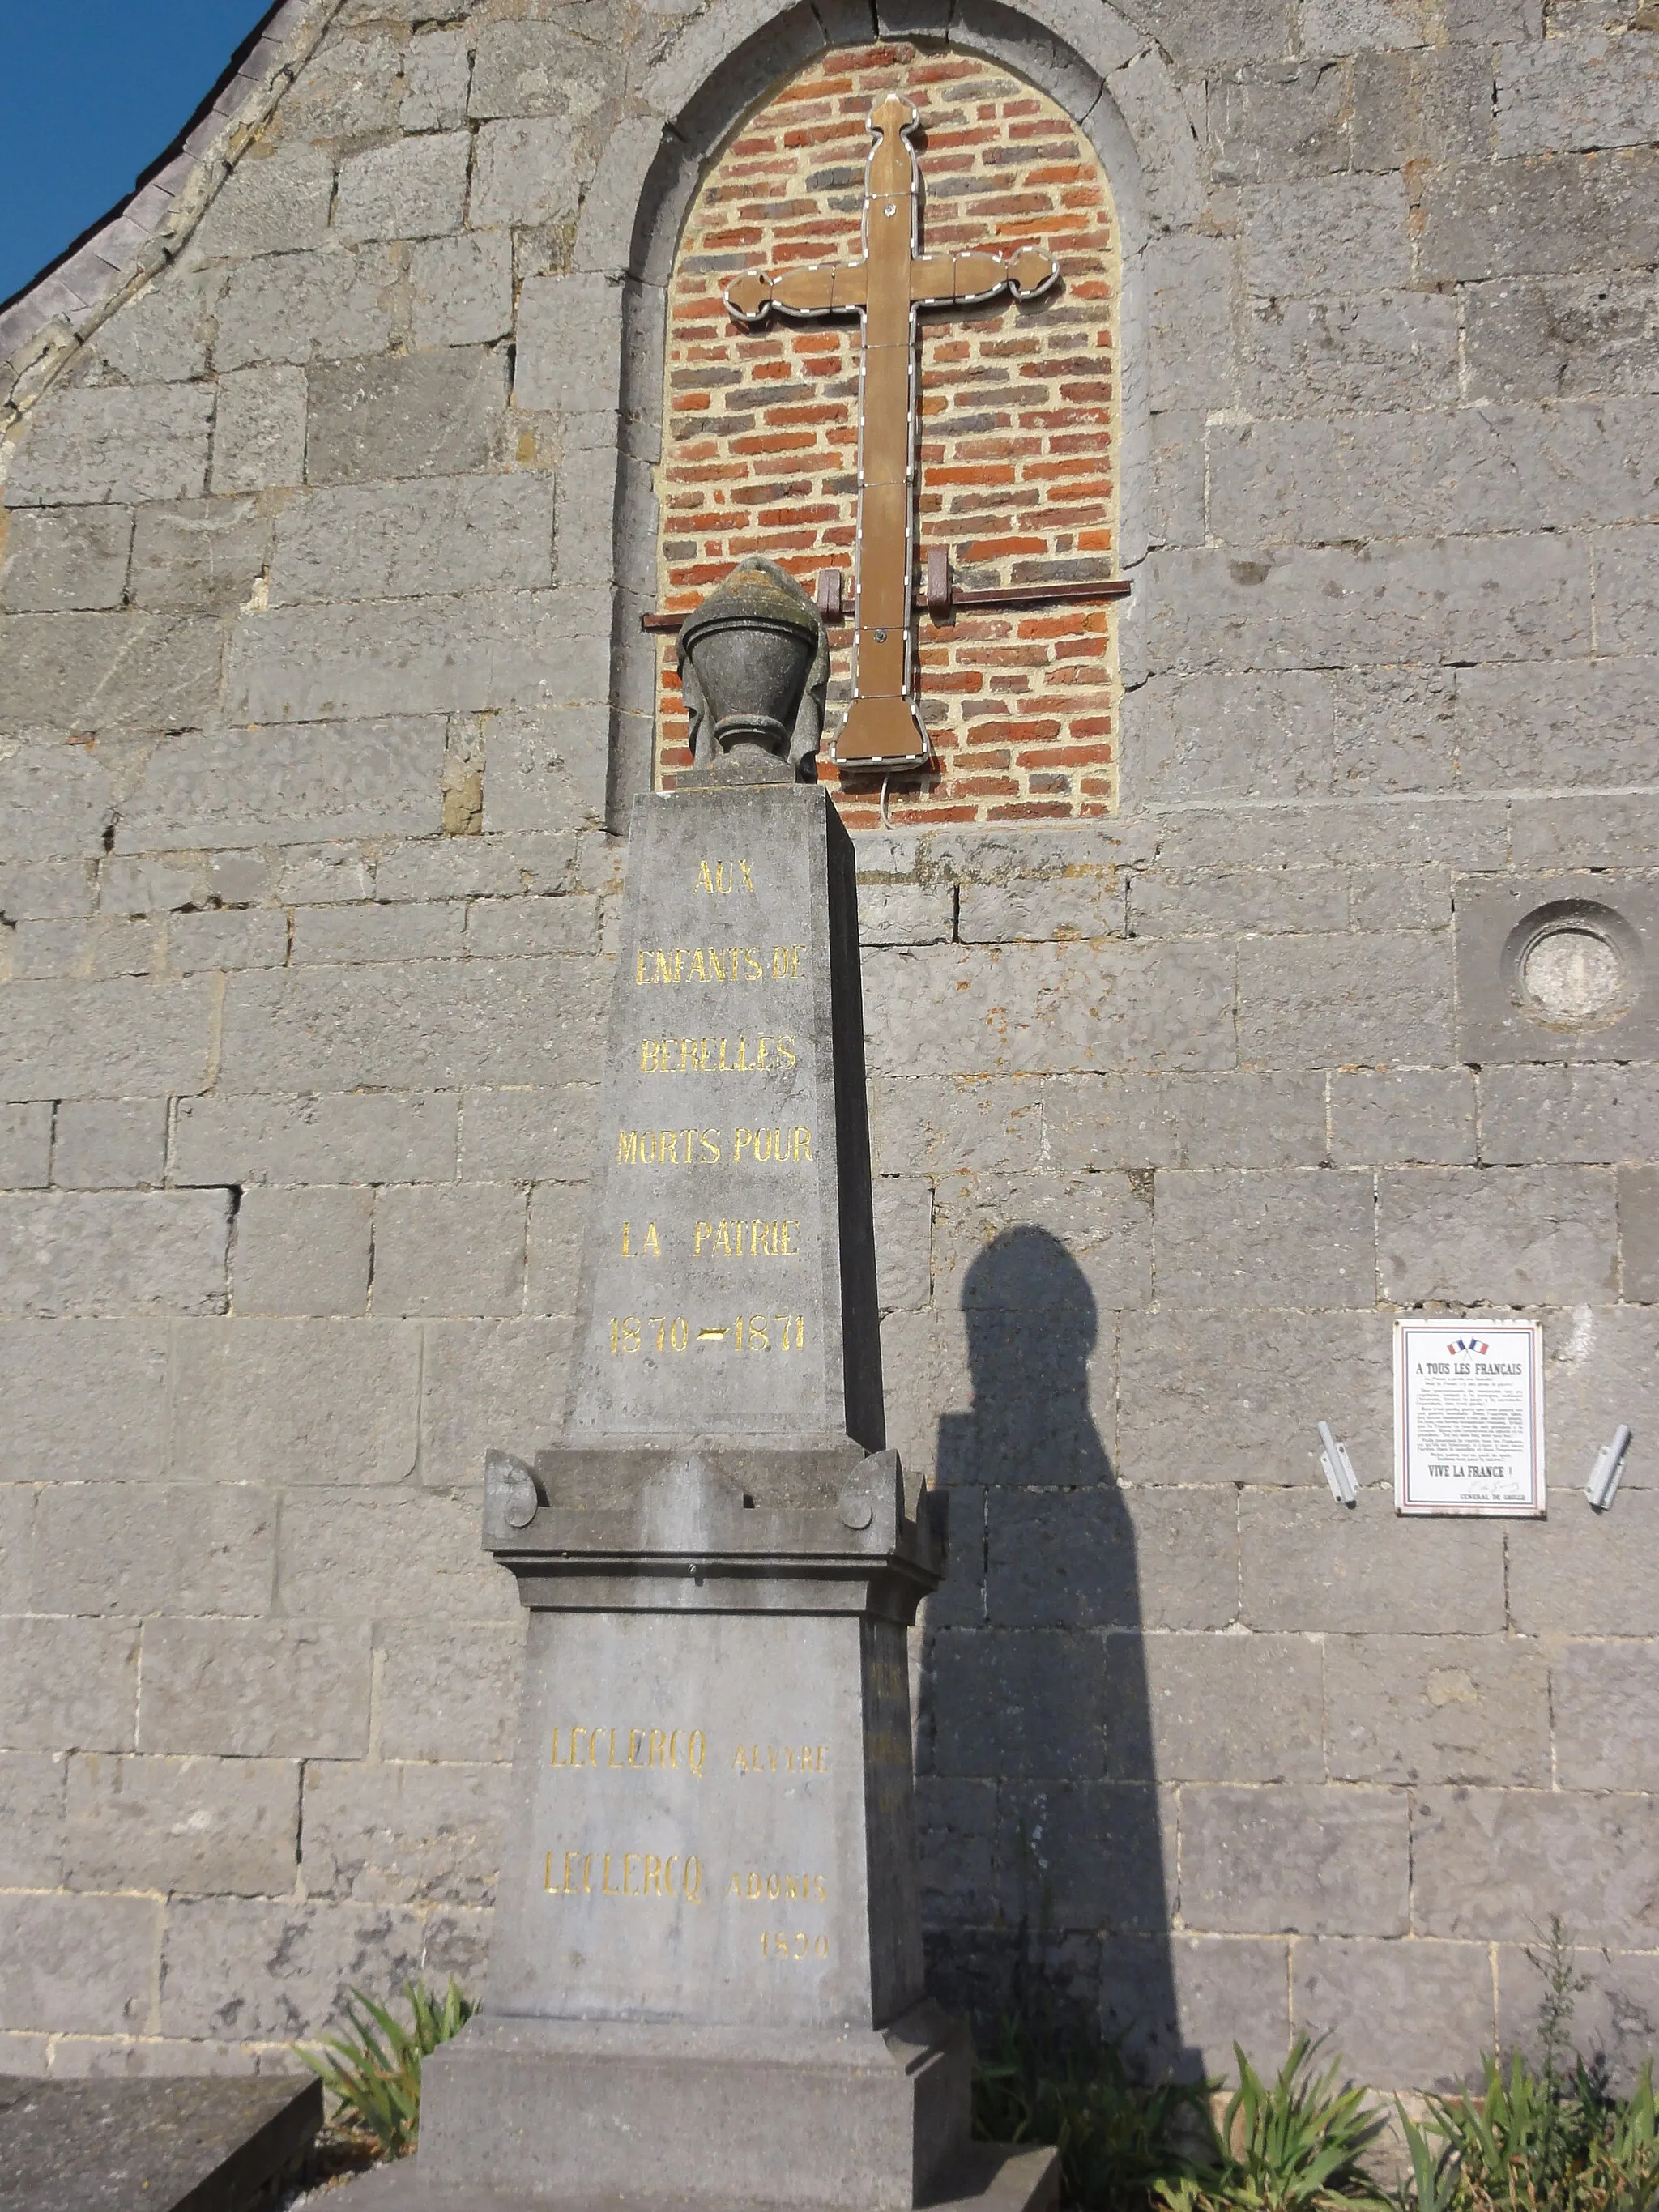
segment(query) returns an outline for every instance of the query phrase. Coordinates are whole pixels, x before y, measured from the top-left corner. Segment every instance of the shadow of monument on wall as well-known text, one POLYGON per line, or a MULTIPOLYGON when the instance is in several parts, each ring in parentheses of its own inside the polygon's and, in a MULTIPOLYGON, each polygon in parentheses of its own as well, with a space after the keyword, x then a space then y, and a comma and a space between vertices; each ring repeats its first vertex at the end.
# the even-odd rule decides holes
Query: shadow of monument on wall
POLYGON ((1090 1406, 1090 1370, 1100 1335, 1096 1299, 1077 1261, 1048 1231, 1025 1224, 1000 1233, 971 1263, 962 1290, 972 1387, 972 1410, 940 1417, 936 1478, 949 1494, 950 1573, 924 1616, 919 1699, 918 1805, 930 1986, 945 2002, 970 2014, 981 2042, 1003 2012, 1021 2011, 1051 2030, 1121 2039, 1130 2065, 1148 2075, 1200 2074, 1200 2053, 1183 2049, 1179 2034, 1165 1851, 1158 1800, 1133 1526, 1090 1406))

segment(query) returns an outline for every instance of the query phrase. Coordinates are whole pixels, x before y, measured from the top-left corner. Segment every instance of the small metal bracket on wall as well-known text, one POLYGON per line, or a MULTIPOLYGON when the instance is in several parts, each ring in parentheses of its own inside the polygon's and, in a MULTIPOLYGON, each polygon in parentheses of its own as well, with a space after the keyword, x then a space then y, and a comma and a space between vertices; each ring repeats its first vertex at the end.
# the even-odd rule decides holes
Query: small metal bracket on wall
POLYGON ((1584 1492, 1589 1504, 1598 1512, 1610 1509, 1619 1487, 1626 1454, 1632 1435, 1629 1426, 1621 1424, 1610 1441, 1599 1451, 1584 1492))
POLYGON ((1336 1502, 1349 1508, 1356 1506, 1358 1493, 1357 1479, 1346 1445, 1337 1441, 1328 1424, 1322 1420, 1317 1424, 1322 1449, 1322 1466, 1328 1486, 1336 1502))

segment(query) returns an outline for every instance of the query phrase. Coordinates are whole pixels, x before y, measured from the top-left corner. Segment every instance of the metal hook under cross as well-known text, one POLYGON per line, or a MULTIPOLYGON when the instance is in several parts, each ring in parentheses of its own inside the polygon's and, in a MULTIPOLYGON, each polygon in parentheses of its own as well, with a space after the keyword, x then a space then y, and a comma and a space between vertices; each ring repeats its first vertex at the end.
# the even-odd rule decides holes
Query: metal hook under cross
POLYGON ((746 326, 759 327, 774 313, 796 319, 857 313, 863 323, 859 428, 859 501, 852 702, 833 745, 832 758, 842 768, 892 770, 930 766, 932 749, 915 708, 912 605, 916 427, 916 318, 919 308, 987 302, 1007 289, 1019 301, 1036 297, 1058 282, 1059 267, 1048 254, 1026 247, 1006 262, 994 252, 927 255, 919 253, 919 177, 910 137, 920 119, 909 102, 889 93, 872 111, 868 125, 877 138, 867 164, 861 258, 849 263, 817 264, 781 273, 745 272, 733 279, 724 295, 731 315, 746 326))

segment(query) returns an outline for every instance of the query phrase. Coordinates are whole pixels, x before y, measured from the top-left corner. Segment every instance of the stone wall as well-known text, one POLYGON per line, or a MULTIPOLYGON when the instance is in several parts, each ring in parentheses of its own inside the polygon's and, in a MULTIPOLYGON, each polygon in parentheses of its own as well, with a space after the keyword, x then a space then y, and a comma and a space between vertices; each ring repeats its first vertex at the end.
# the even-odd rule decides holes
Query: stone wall
POLYGON ((1445 2080, 1531 2016, 1533 1929, 1558 1910, 1596 1956, 1583 2021, 1626 2064, 1659 2027, 1656 1319, 1659 1147, 1646 1001, 1605 1029, 1512 1018, 1489 925, 1494 902, 1600 901, 1653 937, 1656 258, 1655 38, 1635 9, 1500 0, 1043 0, 806 9, 721 0, 707 11, 349 0, 307 17, 307 55, 100 320, 33 339, 8 370, 0 583, 0 2063, 19 2069, 276 2064, 357 1984, 481 1972, 519 1638, 511 1594, 477 1551, 483 1448, 533 1446, 558 1404, 618 851, 603 825, 648 775, 651 680, 636 618, 654 586, 662 307, 680 212, 740 113, 832 40, 933 33, 1034 81, 1097 148, 1124 234, 1121 811, 1079 826, 861 837, 890 1420, 910 1466, 951 1487, 953 1575, 916 1642, 919 1755, 935 1979, 955 1999, 1045 1979, 1178 2063, 1325 2027, 1378 2083, 1445 2080), (1391 1316, 1489 1304, 1544 1320, 1553 1505, 1544 1525, 1401 1523, 1389 1509, 1391 1316), (1625 1419, 1638 1438, 1614 1512, 1597 1520, 1577 1495, 1595 1447, 1625 1419), (1312 1428, 1323 1417, 1349 1442, 1364 1488, 1351 1516, 1323 1489, 1312 1428))

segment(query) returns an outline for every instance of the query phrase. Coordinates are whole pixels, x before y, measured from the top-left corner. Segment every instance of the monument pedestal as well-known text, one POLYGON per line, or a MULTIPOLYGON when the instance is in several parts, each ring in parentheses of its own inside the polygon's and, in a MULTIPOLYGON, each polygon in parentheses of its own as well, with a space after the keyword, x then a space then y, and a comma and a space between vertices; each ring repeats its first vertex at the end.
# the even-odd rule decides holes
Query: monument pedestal
POLYGON ((605 1073, 600 1169, 584 1253, 570 1399, 559 1440, 531 1464, 489 1455, 483 1540, 531 1609, 510 1820, 498 1880, 490 1970, 481 2014, 425 2064, 419 2154, 387 2203, 698 2206, 737 2212, 891 2212, 956 2201, 1024 2212, 1053 2199, 1053 2154, 1000 2153, 969 2143, 970 2040, 925 1994, 915 1832, 907 1628, 944 1571, 942 1499, 906 1497, 899 1459, 884 1444, 851 842, 823 792, 727 760, 697 789, 636 803, 605 1073))

